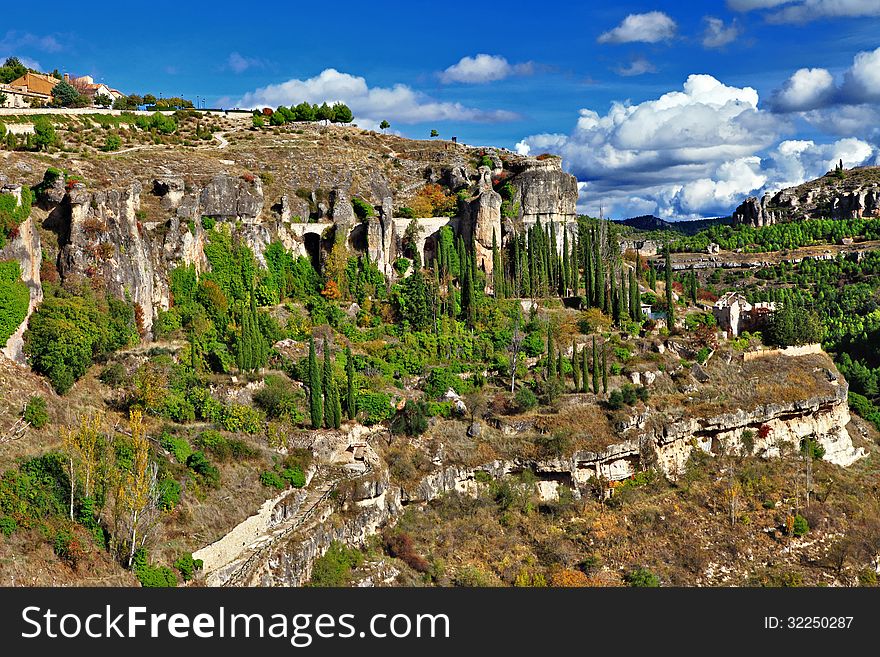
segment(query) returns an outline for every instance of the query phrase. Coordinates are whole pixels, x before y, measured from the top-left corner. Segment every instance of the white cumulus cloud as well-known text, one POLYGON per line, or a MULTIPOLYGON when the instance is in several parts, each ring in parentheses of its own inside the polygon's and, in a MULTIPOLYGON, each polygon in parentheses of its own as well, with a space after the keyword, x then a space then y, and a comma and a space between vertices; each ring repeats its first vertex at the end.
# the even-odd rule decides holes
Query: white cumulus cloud
POLYGON ((535 65, 531 62, 512 64, 504 57, 480 53, 473 57, 465 56, 457 63, 444 70, 440 75, 440 80, 445 84, 455 83, 476 84, 482 84, 503 79, 517 75, 531 75, 534 71, 535 65))
POLYGON ((823 68, 802 68, 794 73, 773 96, 772 103, 775 109, 783 112, 804 111, 824 106, 832 99, 836 89, 833 77, 829 71, 823 68))
POLYGON ((707 48, 720 48, 731 43, 737 39, 741 32, 739 27, 735 21, 728 25, 721 19, 714 17, 704 17, 705 29, 702 38, 702 45, 707 48))
POLYGON ((326 103, 344 102, 351 108, 357 120, 388 121, 397 124, 411 124, 431 121, 500 122, 518 119, 518 114, 504 110, 484 110, 465 106, 460 103, 438 101, 406 85, 398 84, 391 87, 370 87, 363 77, 351 75, 331 68, 323 71, 317 76, 303 80, 291 79, 281 83, 269 85, 247 93, 235 105, 244 108, 298 104, 304 101, 312 103, 326 103))
POLYGON ((671 217, 728 214, 742 196, 765 184, 767 175, 760 170, 759 153, 775 144, 787 125, 784 119, 758 108, 759 98, 755 88, 727 86, 710 75, 691 75, 681 89, 635 105, 615 101, 605 116, 584 108, 571 135, 545 134, 528 137, 517 145, 518 152, 534 154, 546 151, 561 155, 570 171, 585 183, 582 206, 593 214, 601 203, 609 216, 619 217, 645 213, 645 208, 658 215, 671 217))
POLYGON ((635 42, 656 43, 672 39, 675 35, 677 28, 676 22, 665 13, 656 11, 639 14, 629 14, 620 25, 598 36, 598 43, 614 43, 614 44, 635 42))
POLYGON ((776 23, 803 23, 826 18, 846 18, 880 16, 880 4, 875 0, 728 0, 727 4, 732 10, 746 12, 756 10, 772 10, 766 17, 768 21, 776 23))

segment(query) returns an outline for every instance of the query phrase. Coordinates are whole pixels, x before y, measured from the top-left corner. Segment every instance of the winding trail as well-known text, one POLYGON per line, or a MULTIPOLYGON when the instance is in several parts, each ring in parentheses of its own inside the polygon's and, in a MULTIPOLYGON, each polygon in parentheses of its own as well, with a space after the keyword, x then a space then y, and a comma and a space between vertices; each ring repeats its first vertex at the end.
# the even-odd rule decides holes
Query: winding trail
POLYGON ((237 586, 246 585, 247 578, 266 552, 285 537, 300 529, 310 521, 316 519, 320 522, 325 518, 321 512, 339 482, 369 474, 373 468, 368 463, 365 470, 342 474, 336 469, 318 469, 307 488, 288 490, 264 503, 256 514, 246 519, 217 541, 193 553, 194 559, 203 559, 206 585, 211 586, 237 586), (279 513, 285 517, 277 521, 279 513))

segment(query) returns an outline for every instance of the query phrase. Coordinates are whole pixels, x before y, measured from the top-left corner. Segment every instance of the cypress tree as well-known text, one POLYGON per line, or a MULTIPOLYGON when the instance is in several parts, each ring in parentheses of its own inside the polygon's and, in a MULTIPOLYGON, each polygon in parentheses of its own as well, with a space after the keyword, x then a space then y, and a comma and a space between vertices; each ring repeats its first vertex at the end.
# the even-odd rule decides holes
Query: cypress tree
POLYGON ((547 379, 548 381, 556 377, 556 365, 555 350, 552 332, 552 327, 548 324, 547 343, 547 379))
POLYGON ((605 312, 611 311, 610 310, 606 293, 605 278, 605 267, 602 261, 597 237, 594 243, 594 250, 596 274, 595 288, 597 301, 595 305, 605 312))
POLYGON ((573 339, 572 346, 572 356, 571 360, 572 366, 572 372, 574 387, 574 391, 577 392, 580 390, 580 364, 578 358, 578 353, 576 348, 576 344, 573 339))
POLYGON ((668 244, 665 251, 665 293, 667 305, 667 328, 671 331, 674 326, 675 320, 675 311, 673 297, 673 283, 671 259, 671 253, 668 244))
POLYGON ((598 395, 599 389, 599 363, 596 339, 595 334, 593 337, 592 349, 593 353, 592 362, 592 370, 593 393, 598 395))
POLYGON ((585 233, 586 239, 584 243, 584 278, 585 296, 589 307, 594 307, 597 305, 595 296, 593 258, 592 247, 592 243, 589 228, 585 233))
POLYGON ((641 296, 639 291, 639 287, 636 270, 632 270, 630 276, 631 304, 631 313, 633 321, 639 322, 641 318, 641 296))
POLYGON ((345 350, 346 364, 346 407, 349 420, 354 420, 357 412, 357 391, 355 385, 355 371, 353 353, 348 345, 345 350))
POLYGON ((696 274, 693 265, 691 265, 690 270, 690 291, 691 301, 693 305, 697 305, 697 289, 698 287, 696 274))
POLYGON ((579 260, 579 245, 576 237, 573 237, 574 242, 571 255, 571 285, 574 297, 580 296, 580 284, 579 269, 580 265, 579 260))
POLYGON ((551 289, 557 289, 559 285, 559 277, 557 237, 555 222, 551 221, 549 229, 549 237, 547 241, 547 246, 548 262, 550 266, 550 285, 551 289))
POLYGON ((602 379, 603 393, 607 395, 608 389, 608 380, 607 357, 607 348, 603 343, 602 354, 602 379))
POLYGON ((454 320, 458 315, 458 310, 456 296, 456 292, 452 276, 451 275, 447 277, 447 311, 450 318, 454 320))
POLYGON ((505 295, 504 292, 504 274, 501 263, 501 256, 498 248, 496 232, 493 228, 492 245, 493 275, 493 286, 496 299, 503 299, 505 295))
POLYGON ((332 372, 332 367, 330 349, 329 345, 325 339, 324 346, 323 371, 324 405, 324 424, 325 428, 333 428, 338 429, 341 424, 341 407, 338 388, 332 372))
POLYGON ((621 314, 620 301, 617 288, 616 276, 612 267, 609 271, 610 294, 611 306, 610 310, 614 323, 618 325, 620 324, 621 314))
POLYGON ((590 379, 588 353, 588 349, 585 344, 581 351, 581 367, 582 379, 581 383, 583 393, 589 393, 590 379))
POLYGON ((512 293, 515 298, 523 297, 522 286, 522 275, 520 255, 520 246, 519 235, 514 234, 510 242, 512 266, 512 293))
POLYGON ((569 241, 568 234, 569 232, 563 224, 563 244, 562 267, 562 283, 561 288, 563 297, 568 296, 568 291, 571 287, 571 265, 569 253, 569 241))
POLYGON ((556 369, 558 377, 564 389, 565 383, 565 379, 563 363, 563 357, 561 344, 557 352, 557 362, 556 369))
POLYGON ((320 428, 323 420, 323 412, 322 395, 323 389, 321 372, 318 368, 315 349, 314 338, 310 337, 309 345, 308 368, 310 418, 313 429, 320 428))

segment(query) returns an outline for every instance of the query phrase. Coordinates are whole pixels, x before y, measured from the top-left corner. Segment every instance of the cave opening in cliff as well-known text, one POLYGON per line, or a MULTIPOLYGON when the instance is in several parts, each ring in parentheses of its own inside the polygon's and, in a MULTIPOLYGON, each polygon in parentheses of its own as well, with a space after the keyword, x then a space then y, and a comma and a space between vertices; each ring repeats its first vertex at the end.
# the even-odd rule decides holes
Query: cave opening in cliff
POLYGON ((368 227, 366 223, 360 223, 351 230, 349 237, 349 246, 354 252, 363 253, 367 251, 368 245, 368 227))
POLYGON ((314 233, 306 233, 303 237, 305 250, 315 270, 320 273, 321 269, 321 236, 314 233))

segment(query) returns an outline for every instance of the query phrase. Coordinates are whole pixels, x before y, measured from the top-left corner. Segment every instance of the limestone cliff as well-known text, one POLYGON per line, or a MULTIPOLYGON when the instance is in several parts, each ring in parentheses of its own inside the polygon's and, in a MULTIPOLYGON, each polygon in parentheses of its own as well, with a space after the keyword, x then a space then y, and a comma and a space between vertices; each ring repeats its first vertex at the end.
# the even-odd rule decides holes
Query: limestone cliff
MULTIPOLYGON (((0 345, 3 355, 20 363, 25 363, 23 336, 30 316, 43 297, 40 273, 42 257, 39 233, 34 220, 29 216, 19 227, 17 233, 0 251, 0 260, 17 260, 22 273, 21 277, 28 287, 30 294, 29 306, 26 317, 15 332, 10 336, 5 345, 0 345)), ((0 192, 13 195, 20 206, 22 186, 5 184, 0 186, 0 192)))
POLYGON ((821 178, 795 187, 784 189, 774 194, 765 194, 761 199, 750 197, 736 209, 733 215, 733 224, 742 224, 756 227, 772 225, 777 223, 802 219, 819 218, 850 219, 855 218, 880 217, 880 167, 861 167, 837 174, 831 173, 821 178))

